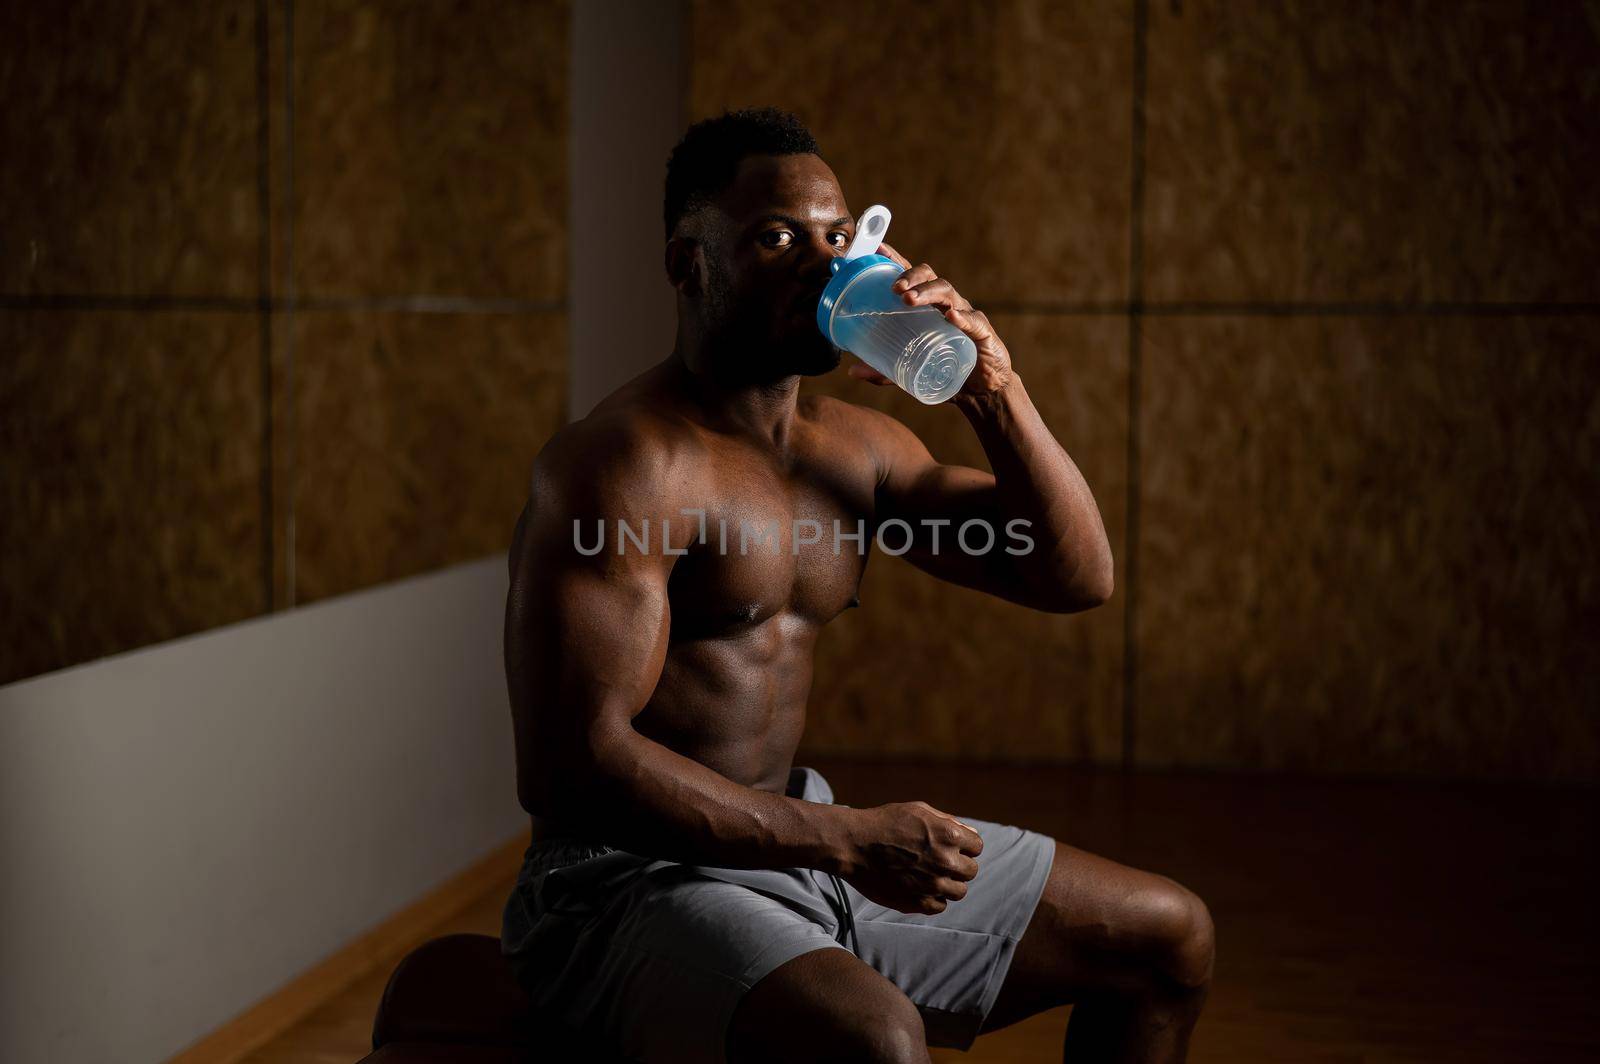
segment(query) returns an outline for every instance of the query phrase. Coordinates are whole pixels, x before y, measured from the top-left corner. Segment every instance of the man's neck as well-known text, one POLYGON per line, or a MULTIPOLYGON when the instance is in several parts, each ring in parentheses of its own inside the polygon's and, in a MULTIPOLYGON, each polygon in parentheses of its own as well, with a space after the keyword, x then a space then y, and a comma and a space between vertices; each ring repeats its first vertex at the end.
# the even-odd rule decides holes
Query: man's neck
POLYGON ((695 372, 676 348, 669 359, 678 385, 686 396, 702 411, 708 426, 748 437, 782 452, 787 450, 796 414, 800 375, 791 375, 764 382, 731 382, 720 379, 708 372, 695 372))

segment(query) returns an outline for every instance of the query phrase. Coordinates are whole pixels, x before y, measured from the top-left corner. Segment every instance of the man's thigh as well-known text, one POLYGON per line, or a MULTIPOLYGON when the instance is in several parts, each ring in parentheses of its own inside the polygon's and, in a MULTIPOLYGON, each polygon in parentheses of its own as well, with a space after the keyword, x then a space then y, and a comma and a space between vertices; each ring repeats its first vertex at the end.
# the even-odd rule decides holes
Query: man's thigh
POLYGON ((568 922, 560 913, 537 917, 529 945, 516 964, 518 975, 539 1011, 595 1040, 608 1051, 651 1064, 722 1062, 728 1026, 741 999, 770 972, 802 954, 832 951, 854 961, 821 924, 777 898, 742 885, 708 878, 685 866, 669 866, 647 873, 585 918, 568 922))
POLYGON ((834 1059, 926 1060, 926 1039, 920 1012, 897 986, 846 949, 822 949, 803 954, 776 968, 742 996, 729 1026, 727 1040, 729 1064, 801 1064, 834 1059))

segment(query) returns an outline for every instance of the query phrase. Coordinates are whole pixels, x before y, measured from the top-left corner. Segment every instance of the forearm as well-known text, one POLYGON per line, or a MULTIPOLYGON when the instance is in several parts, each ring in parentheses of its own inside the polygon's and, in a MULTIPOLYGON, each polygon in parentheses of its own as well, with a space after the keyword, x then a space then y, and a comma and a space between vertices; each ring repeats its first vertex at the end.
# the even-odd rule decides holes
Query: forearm
POLYGON ((1035 541, 1031 552, 1005 556, 1018 575, 1036 586, 1053 587, 1069 601, 1088 605, 1109 597, 1113 583, 1113 559, 1097 503, 1078 468, 1047 427, 1031 401, 1020 377, 1013 372, 1007 385, 986 397, 960 396, 955 401, 973 427, 988 458, 995 477, 996 497, 1001 523, 1021 518, 1029 522, 1026 532, 1035 541))
POLYGON ((853 862, 853 808, 788 797, 735 783, 719 773, 638 733, 630 726, 614 726, 588 743, 590 754, 568 790, 571 816, 596 838, 622 849, 679 862, 742 868, 807 867, 837 873, 846 872, 853 862))

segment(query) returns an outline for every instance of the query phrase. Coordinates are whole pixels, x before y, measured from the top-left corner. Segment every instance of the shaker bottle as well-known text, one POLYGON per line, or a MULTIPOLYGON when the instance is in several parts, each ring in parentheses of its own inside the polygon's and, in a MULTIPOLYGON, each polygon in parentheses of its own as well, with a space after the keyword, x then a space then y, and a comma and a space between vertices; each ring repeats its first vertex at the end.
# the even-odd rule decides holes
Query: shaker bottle
POLYGON ((888 228, 891 213, 881 205, 874 205, 861 214, 856 237, 844 256, 832 261, 833 276, 822 295, 817 311, 817 325, 834 346, 849 351, 925 404, 939 404, 957 393, 976 364, 976 344, 933 306, 909 306, 891 286, 905 268, 875 252, 888 228))

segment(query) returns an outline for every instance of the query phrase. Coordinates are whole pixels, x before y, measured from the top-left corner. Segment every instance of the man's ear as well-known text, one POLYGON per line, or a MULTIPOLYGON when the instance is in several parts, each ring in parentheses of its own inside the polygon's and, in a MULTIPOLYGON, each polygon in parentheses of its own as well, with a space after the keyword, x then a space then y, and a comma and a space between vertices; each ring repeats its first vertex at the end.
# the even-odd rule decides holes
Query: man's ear
POLYGON ((669 240, 665 248, 664 263, 669 282, 685 296, 696 297, 702 293, 704 276, 703 245, 693 237, 677 236, 669 240))

